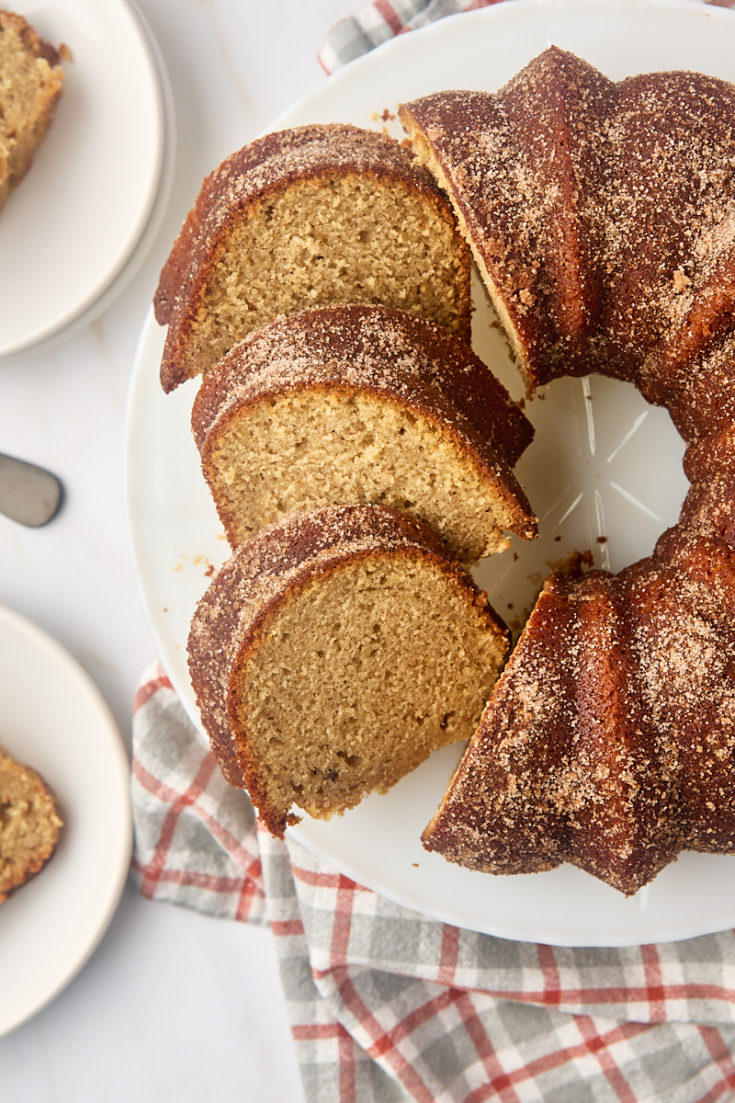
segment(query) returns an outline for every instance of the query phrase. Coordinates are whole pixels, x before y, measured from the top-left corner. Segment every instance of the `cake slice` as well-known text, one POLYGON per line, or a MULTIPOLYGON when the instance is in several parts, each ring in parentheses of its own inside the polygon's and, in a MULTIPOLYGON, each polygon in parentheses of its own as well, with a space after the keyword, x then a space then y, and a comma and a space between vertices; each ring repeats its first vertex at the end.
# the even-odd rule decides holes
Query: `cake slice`
POLYGON ((31 165, 36 149, 46 134, 62 91, 64 73, 60 65, 61 53, 39 37, 35 30, 20 14, 0 9, 0 208, 4 204, 11 190, 20 183, 31 165))
POLYGON ((658 733, 641 701, 640 680, 621 588, 613 576, 594 571, 577 581, 554 576, 547 582, 441 804, 422 837, 426 848, 466 867, 496 874, 538 873, 568 861, 626 894, 633 894, 672 860, 678 850, 676 757, 665 734, 658 733))
POLYGON ((572 690, 577 671, 571 648, 558 649, 558 640, 570 638, 576 622, 569 582, 561 577, 551 577, 544 588, 438 808, 421 838, 425 848, 465 867, 491 873, 524 873, 548 870, 558 865, 564 857, 564 813, 553 795, 552 778, 560 759, 568 755, 574 704, 572 690))
POLYGON ((345 124, 308 126, 267 134, 226 159, 206 180, 163 268, 155 298, 156 319, 168 327, 161 368, 161 385, 168 392, 189 377, 208 371, 238 340, 276 316, 329 302, 381 303, 429 317, 468 340, 470 328, 470 254, 456 227, 452 208, 427 171, 416 166, 406 148, 386 135, 345 124))
POLYGON ((294 807, 321 819, 355 806, 368 792, 385 792, 438 747, 470 737, 509 647, 507 631, 478 587, 427 526, 399 511, 360 504, 294 514, 240 547, 218 572, 195 611, 188 644, 189 669, 203 724, 224 774, 231 784, 247 789, 263 823, 277 837, 300 818, 294 807))
POLYGON ((39 872, 54 852, 62 823, 57 813, 53 795, 36 771, 20 763, 0 748, 0 904, 4 903, 11 892, 25 883, 30 877, 39 872))
POLYGON ((469 563, 508 547, 508 531, 527 538, 536 534, 536 521, 510 468, 533 435, 529 421, 469 347, 440 326, 412 314, 383 307, 353 305, 320 307, 271 322, 235 347, 204 379, 193 404, 192 424, 205 475, 228 538, 233 548, 291 511, 330 505, 369 502, 402 508, 428 522, 462 561, 469 563))

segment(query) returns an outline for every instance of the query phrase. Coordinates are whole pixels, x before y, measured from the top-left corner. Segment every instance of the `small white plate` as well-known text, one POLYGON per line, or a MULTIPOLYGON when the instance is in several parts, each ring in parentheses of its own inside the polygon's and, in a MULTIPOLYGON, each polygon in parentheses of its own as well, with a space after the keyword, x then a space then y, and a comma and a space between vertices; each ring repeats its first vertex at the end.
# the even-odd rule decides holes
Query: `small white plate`
MULTIPOLYGON (((372 796, 346 815, 324 823, 305 819, 291 835, 358 881, 415 910, 475 930, 512 938, 567 945, 622 945, 685 938, 735 925, 735 857, 686 854, 629 901, 592 877, 568 866, 533 876, 495 877, 462 869, 422 850, 419 836, 441 800, 459 750, 440 751, 385 796, 372 796)), ((691 68, 735 81, 735 13, 697 3, 584 0, 516 0, 446 19, 396 39, 339 71, 318 91, 277 119, 272 129, 311 122, 345 121, 374 128, 402 101, 444 88, 497 88, 551 43, 578 53, 612 77, 664 68, 691 68)), ((538 433, 517 469, 541 522, 541 538, 485 562, 478 575, 500 613, 517 627, 549 569, 576 550, 592 550, 597 565, 616 571, 650 552, 658 535, 677 518, 687 486, 681 467, 683 448, 664 410, 649 408, 633 388, 594 375, 590 380, 559 380, 525 408, 538 433)), ((195 382, 165 397, 157 383, 163 335, 150 314, 143 329, 130 392, 126 448, 127 510, 137 575, 161 657, 189 715, 200 724, 186 665, 186 641, 193 608, 228 551, 201 473, 188 423, 195 382)), ((477 350, 517 398, 522 390, 502 339, 490 326, 484 298, 477 294, 474 331, 477 350)))
POLYGON ((18 0, 11 6, 30 20, 42 37, 54 45, 67 44, 74 58, 62 63, 67 77, 54 119, 25 179, 10 195, 0 213, 0 359, 11 357, 69 331, 74 323, 87 322, 123 288, 158 226, 170 176, 171 150, 170 96, 158 53, 143 24, 125 0, 61 0, 40 6, 27 0, 18 0))
POLYGON ((57 995, 79 971, 99 943, 117 907, 129 867, 132 843, 132 828, 129 792, 129 764, 119 732, 106 704, 87 674, 63 647, 36 626, 12 611, 0 606, 0 743, 10 754, 37 770, 54 792, 64 824, 55 853, 38 875, 14 892, 0 908, 0 1037, 27 1020, 57 995))

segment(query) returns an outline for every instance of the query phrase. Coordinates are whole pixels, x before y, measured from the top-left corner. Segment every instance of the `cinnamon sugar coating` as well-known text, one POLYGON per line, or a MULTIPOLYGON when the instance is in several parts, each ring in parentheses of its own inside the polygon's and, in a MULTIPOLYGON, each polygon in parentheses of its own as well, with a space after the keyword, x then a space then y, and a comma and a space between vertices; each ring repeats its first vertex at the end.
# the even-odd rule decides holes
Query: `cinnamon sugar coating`
POLYGON ((402 106, 400 116, 422 160, 446 187, 532 387, 563 375, 583 375, 595 371, 637 383, 654 376, 659 386, 707 351, 713 339, 732 332, 735 285, 735 87, 699 73, 671 72, 640 75, 615 83, 574 55, 551 46, 497 93, 442 91, 402 106))
POLYGON ((432 318, 467 340, 470 332, 470 255, 457 229, 451 207, 427 171, 417 166, 404 146, 383 134, 344 124, 308 126, 267 134, 232 155, 207 177, 163 268, 154 300, 156 319, 168 328, 161 369, 162 388, 167 392, 191 376, 205 372, 240 339, 274 317, 329 302, 374 302, 405 309, 432 318))
POLYGON ((666 548, 669 559, 651 557, 615 576, 596 571, 575 582, 556 576, 549 578, 437 813, 422 835, 425 847, 467 867, 497 874, 536 872, 570 862, 628 895, 636 892, 684 850, 735 853, 735 553, 718 542, 694 542, 677 532, 666 548))
POLYGON ((364 501, 403 508, 427 521, 460 559, 468 563, 507 547, 507 531, 527 538, 535 535, 536 521, 510 467, 533 437, 531 424, 471 349, 440 326, 412 314, 380 306, 326 306, 276 320, 236 346, 205 378, 193 404, 192 427, 202 458, 202 468, 232 547, 293 510, 364 501))
POLYGON ((547 582, 436 814, 423 834, 424 845, 465 866, 494 873, 529 873, 571 862, 626 894, 636 893, 683 850, 735 854, 735 285, 735 87, 701 74, 682 72, 646 74, 615 83, 572 55, 551 47, 495 95, 473 92, 438 93, 406 106, 400 113, 421 158, 447 187, 530 386, 564 375, 597 372, 633 382, 649 401, 666 407, 688 447, 684 467, 691 484, 678 524, 661 536, 652 555, 615 576, 598 571, 577 579, 552 576, 547 582))

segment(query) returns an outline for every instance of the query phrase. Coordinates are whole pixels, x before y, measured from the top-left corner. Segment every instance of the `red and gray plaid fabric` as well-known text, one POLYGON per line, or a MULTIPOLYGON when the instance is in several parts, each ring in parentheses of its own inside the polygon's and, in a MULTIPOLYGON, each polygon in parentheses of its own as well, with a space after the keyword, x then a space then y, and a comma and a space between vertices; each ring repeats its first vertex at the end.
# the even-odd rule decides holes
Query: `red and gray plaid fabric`
MULTIPOLYGON (((441 924, 393 904, 345 877, 292 841, 279 842, 258 827, 247 797, 225 783, 205 742, 187 718, 161 666, 155 663, 145 674, 136 699, 133 729, 134 873, 143 896, 189 906, 216 917, 271 924, 307 1103, 481 1103, 487 1099, 513 1103, 706 1103, 735 1099, 735 931, 680 942, 620 949, 563 948, 507 941, 441 924)), ((328 73, 394 35, 448 15, 484 6, 497 0, 376 0, 334 28, 319 58, 328 73)))
POLYGON ((362 55, 396 35, 419 28, 446 16, 486 7, 506 0, 374 0, 360 9, 353 15, 342 20, 332 28, 323 47, 318 56, 321 65, 328 74, 350 61, 362 55))
MULTIPOLYGON (((319 61, 327 73, 334 72, 338 68, 395 36, 421 27, 447 16, 478 9, 509 0, 374 0, 360 9, 353 15, 340 21, 331 31, 324 46, 319 54, 319 61)), ((716 6, 735 7, 735 0, 703 0, 716 6)))

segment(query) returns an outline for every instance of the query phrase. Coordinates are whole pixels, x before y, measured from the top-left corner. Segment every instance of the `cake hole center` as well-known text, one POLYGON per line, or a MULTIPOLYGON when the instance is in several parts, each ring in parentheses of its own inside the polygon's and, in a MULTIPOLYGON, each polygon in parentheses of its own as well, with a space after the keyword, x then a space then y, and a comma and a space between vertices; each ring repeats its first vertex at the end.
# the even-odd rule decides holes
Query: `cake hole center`
POLYGON ((514 629, 521 625, 547 575, 581 556, 584 566, 616 572, 651 553, 660 534, 677 521, 688 486, 682 465, 685 447, 665 409, 649 405, 632 385, 597 375, 580 379, 564 378, 540 389, 524 410, 536 429, 536 437, 515 469, 539 520, 539 539, 533 542, 514 540, 509 551, 481 564, 476 572, 480 584, 487 588, 493 603, 514 629))

